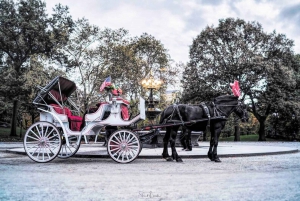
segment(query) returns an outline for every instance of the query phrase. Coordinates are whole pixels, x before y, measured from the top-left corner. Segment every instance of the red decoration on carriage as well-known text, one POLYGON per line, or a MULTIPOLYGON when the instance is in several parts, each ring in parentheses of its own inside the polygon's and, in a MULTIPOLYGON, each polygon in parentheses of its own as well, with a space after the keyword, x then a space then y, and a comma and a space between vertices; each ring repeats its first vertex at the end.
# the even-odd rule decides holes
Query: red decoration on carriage
MULTIPOLYGON (((114 96, 118 96, 122 95, 122 91, 119 87, 112 84, 111 80, 111 76, 108 76, 101 85, 100 88, 100 92, 101 92, 105 89, 106 91, 110 93, 114 96)), ((117 100, 122 100, 123 102, 120 107, 121 107, 121 114, 123 119, 125 120, 129 120, 129 113, 128 108, 127 106, 131 104, 126 100, 120 97, 118 97, 117 100)))

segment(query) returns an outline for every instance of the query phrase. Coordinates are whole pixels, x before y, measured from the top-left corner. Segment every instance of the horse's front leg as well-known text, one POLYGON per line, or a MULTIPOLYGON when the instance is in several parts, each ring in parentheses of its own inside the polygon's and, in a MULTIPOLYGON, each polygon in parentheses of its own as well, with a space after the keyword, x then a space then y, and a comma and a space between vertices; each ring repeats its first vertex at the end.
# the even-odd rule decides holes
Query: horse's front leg
POLYGON ((213 154, 214 141, 214 137, 211 133, 210 145, 209 149, 208 154, 207 154, 209 159, 212 161, 214 161, 213 154))
POLYGON ((169 154, 168 153, 168 144, 170 137, 170 132, 171 132, 170 128, 167 128, 166 131, 165 135, 163 139, 163 150, 162 157, 168 161, 173 161, 169 154))
POLYGON ((183 162, 181 158, 181 157, 178 156, 175 146, 176 139, 178 128, 173 128, 171 131, 170 146, 171 146, 172 154, 173 161, 174 159, 178 162, 183 162))
POLYGON ((215 162, 221 162, 221 161, 218 156, 217 153, 218 141, 221 131, 221 129, 216 129, 215 132, 215 137, 213 143, 214 143, 213 154, 213 158, 215 162))

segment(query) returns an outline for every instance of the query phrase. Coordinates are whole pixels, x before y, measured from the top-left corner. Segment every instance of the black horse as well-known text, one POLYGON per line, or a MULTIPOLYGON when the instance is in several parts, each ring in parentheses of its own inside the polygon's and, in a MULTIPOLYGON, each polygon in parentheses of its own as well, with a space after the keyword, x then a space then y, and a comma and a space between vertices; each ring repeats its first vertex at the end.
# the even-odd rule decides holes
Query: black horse
POLYGON ((188 151, 192 151, 191 133, 191 130, 188 129, 184 126, 182 126, 180 136, 179 135, 180 142, 183 148, 183 150, 188 151))
POLYGON ((194 106, 182 104, 169 106, 161 113, 160 120, 160 124, 164 124, 170 122, 177 122, 178 125, 166 127, 166 133, 163 140, 164 147, 162 155, 167 161, 171 161, 175 160, 178 162, 182 162, 182 159, 179 157, 175 148, 175 143, 177 132, 180 126, 178 122, 191 122, 184 125, 184 126, 191 131, 205 131, 208 125, 211 133, 210 148, 209 146, 208 157, 211 161, 221 162, 217 154, 218 141, 221 131, 225 127, 226 119, 233 111, 243 122, 248 121, 248 114, 245 105, 234 96, 229 95, 219 96, 220 97, 215 98, 213 102, 202 104, 198 106, 194 106), (170 142, 172 153, 172 159, 168 153, 168 142, 170 142), (208 120, 200 121, 204 119, 208 120))

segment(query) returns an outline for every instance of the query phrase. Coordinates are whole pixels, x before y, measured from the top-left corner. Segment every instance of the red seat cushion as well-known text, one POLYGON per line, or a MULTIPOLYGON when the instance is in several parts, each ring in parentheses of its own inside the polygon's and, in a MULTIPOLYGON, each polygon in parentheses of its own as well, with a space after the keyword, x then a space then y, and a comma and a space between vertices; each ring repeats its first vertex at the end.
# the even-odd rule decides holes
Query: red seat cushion
POLYGON ((62 109, 59 105, 55 104, 50 104, 53 108, 58 114, 64 114, 68 116, 72 116, 72 113, 69 108, 65 107, 62 109))
POLYGON ((76 122, 81 121, 82 121, 82 117, 78 116, 68 116, 68 118, 72 121, 78 121, 76 122))
POLYGON ((71 110, 69 108, 65 107, 62 109, 59 105, 55 104, 51 104, 51 105, 58 114, 64 114, 68 116, 68 117, 70 128, 73 131, 80 131, 80 129, 82 122, 83 118, 79 116, 73 116, 71 110))
POLYGON ((79 116, 68 116, 68 117, 70 124, 70 129, 73 131, 80 131, 81 123, 82 125, 82 120, 83 118, 79 116))
POLYGON ((58 114, 64 114, 64 111, 63 110, 59 105, 55 104, 50 104, 53 108, 58 114))
POLYGON ((65 113, 68 117, 73 115, 72 114, 72 113, 70 109, 66 107, 64 107, 64 111, 65 113))

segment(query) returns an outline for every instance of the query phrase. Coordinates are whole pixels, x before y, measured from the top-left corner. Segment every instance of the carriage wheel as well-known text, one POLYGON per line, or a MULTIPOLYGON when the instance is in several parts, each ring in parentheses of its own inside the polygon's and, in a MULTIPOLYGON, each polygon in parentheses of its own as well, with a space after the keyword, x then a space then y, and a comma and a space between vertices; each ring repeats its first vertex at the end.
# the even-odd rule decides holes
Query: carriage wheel
POLYGON ((52 124, 48 122, 37 122, 32 125, 27 131, 24 137, 24 148, 27 155, 33 160, 37 162, 43 163, 48 162, 52 160, 59 154, 61 147, 62 143, 61 142, 61 137, 60 133, 56 127, 52 124))
POLYGON ((141 144, 139 139, 137 135, 134 133, 130 131, 126 130, 121 130, 114 132, 109 138, 107 145, 107 150, 111 158, 115 161, 121 163, 127 163, 131 162, 137 158, 141 149, 141 144))
POLYGON ((72 156, 77 153, 77 152, 80 147, 80 141, 78 145, 77 146, 78 139, 81 137, 77 135, 76 136, 74 135, 68 136, 69 144, 69 146, 67 146, 66 140, 64 136, 62 134, 62 146, 60 151, 58 155, 59 158, 64 158, 62 159, 68 158, 72 156))

